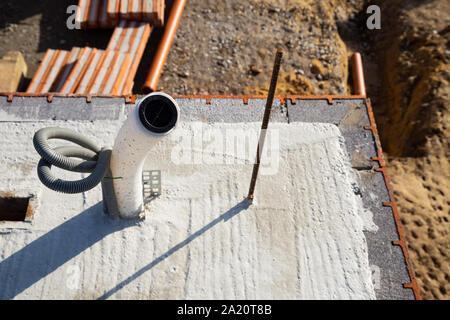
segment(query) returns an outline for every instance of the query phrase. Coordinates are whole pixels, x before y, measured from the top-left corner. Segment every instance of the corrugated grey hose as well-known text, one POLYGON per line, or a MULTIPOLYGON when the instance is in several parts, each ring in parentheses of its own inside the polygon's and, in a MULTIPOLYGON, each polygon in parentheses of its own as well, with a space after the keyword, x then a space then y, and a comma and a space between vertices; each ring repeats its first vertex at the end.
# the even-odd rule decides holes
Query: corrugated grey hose
POLYGON ((42 158, 39 162, 37 170, 39 178, 44 185, 53 190, 60 192, 73 194, 87 191, 99 184, 109 169, 111 153, 111 148, 99 148, 94 142, 74 131, 67 129, 56 127, 50 127, 41 129, 34 134, 33 143, 36 150, 42 158), (62 180, 57 178, 52 174, 51 169, 52 164, 62 169, 76 172, 91 173, 88 177, 75 181, 62 180), (61 139, 70 141, 81 146, 66 146, 53 149, 49 146, 47 140, 50 139, 61 139), (78 159, 68 157, 74 157, 84 159, 85 161, 78 159))

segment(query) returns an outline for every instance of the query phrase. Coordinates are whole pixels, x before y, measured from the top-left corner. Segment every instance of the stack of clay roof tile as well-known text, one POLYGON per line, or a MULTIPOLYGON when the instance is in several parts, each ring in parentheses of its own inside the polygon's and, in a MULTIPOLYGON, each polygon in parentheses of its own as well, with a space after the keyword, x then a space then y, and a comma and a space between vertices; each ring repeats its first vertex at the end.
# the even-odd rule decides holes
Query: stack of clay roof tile
POLYGON ((149 37, 151 28, 149 23, 133 21, 121 21, 115 30, 106 51, 87 47, 83 48, 75 47, 70 51, 48 49, 28 88, 27 93, 54 92, 68 94, 131 95, 134 78, 149 37))
POLYGON ((164 18, 165 0, 79 0, 76 22, 78 22, 83 29, 90 28, 110 28, 116 26, 120 20, 132 20, 149 22, 153 26, 163 26, 164 18))

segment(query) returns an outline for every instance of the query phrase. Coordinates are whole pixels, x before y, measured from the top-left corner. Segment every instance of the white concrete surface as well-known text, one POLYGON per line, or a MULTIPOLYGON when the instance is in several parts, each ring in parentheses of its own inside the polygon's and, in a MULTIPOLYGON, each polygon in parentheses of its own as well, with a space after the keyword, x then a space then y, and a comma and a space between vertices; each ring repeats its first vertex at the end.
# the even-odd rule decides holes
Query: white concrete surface
MULTIPOLYGON (((364 231, 376 228, 353 188, 356 182, 344 146, 344 141, 337 127, 331 124, 301 123, 271 123, 274 140, 268 136, 266 147, 275 149, 279 140, 279 161, 276 166, 266 165, 266 171, 258 179, 255 204, 248 206, 243 200, 248 191, 252 165, 233 154, 223 155, 223 162, 204 156, 212 150, 226 150, 227 141, 218 139, 203 145, 193 142, 192 163, 175 156, 183 145, 183 137, 198 139, 200 129, 208 137, 219 129, 225 137, 227 130, 250 128, 257 133, 260 123, 211 124, 197 123, 181 123, 179 130, 157 145, 145 165, 145 169, 162 169, 163 195, 149 204, 144 221, 111 221, 101 213, 101 187, 79 195, 58 194, 39 185, 35 170, 38 157, 32 146, 32 136, 40 127, 59 126, 75 129, 103 145, 112 145, 116 133, 121 125, 120 121, 75 122, 65 121, 32 122, 8 122, 0 124, 0 191, 14 191, 21 194, 38 194, 39 200, 33 223, 0 223, 0 298, 89 299, 93 298, 150 299, 375 299, 364 231)), ((75 174, 56 170, 63 177, 79 177, 75 174)), ((272 159, 271 149, 266 156, 272 159)))

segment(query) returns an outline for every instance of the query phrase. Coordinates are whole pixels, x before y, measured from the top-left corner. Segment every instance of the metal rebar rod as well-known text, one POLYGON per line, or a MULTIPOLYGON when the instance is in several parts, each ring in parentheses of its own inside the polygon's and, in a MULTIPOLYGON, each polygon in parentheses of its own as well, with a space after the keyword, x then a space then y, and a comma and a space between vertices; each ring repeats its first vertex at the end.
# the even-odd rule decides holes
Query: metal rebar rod
POLYGON ((257 178, 260 164, 260 156, 262 152, 264 145, 266 133, 268 126, 272 107, 275 94, 278 77, 281 64, 282 55, 282 51, 279 47, 277 50, 273 70, 269 89, 268 96, 266 102, 265 110, 258 144, 256 157, 256 161, 253 167, 253 169, 248 196, 247 198, 251 201, 253 200, 256 183, 257 178))

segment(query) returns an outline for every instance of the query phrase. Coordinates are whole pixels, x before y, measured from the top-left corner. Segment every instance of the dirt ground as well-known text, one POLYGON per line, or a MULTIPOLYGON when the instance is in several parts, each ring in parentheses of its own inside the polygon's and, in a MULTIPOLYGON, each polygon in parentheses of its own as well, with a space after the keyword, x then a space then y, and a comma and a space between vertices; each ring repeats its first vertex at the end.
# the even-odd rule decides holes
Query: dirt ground
POLYGON ((382 10, 393 12, 385 21, 387 32, 372 36, 372 41, 377 52, 385 52, 378 56, 378 64, 382 67, 380 81, 383 85, 378 94, 374 96, 374 103, 378 108, 376 119, 381 132, 382 146, 389 156, 389 167, 403 222, 406 230, 409 249, 418 282, 425 299, 450 299, 450 237, 449 212, 450 168, 449 164, 450 82, 450 2, 445 0, 411 1, 396 0, 381 4, 382 10))
MULTIPOLYGON (((236 0, 189 0, 159 84, 159 89, 172 94, 266 94, 276 48, 283 47, 284 57, 277 94, 349 94, 348 58, 354 50, 362 53, 368 94, 372 101, 384 151, 388 157, 388 166, 401 216, 407 232, 408 247, 422 295, 425 299, 450 299, 449 180, 449 142, 450 58, 450 2, 446 0, 392 0, 388 1, 342 0, 254 0, 249 3, 236 0), (371 3, 381 6, 381 30, 369 30, 366 26, 367 14, 366 9, 371 3)), ((76 4, 77 0, 1 0, 0 5, 0 57, 10 50, 18 50, 22 52, 28 65, 29 78, 34 74, 47 48, 68 49, 74 46, 94 46, 101 49, 106 47, 113 30, 92 30, 86 31, 68 30, 65 26, 67 5, 76 4)), ((161 29, 154 29, 136 78, 134 92, 138 94, 151 63, 155 48, 161 36, 161 29)))

